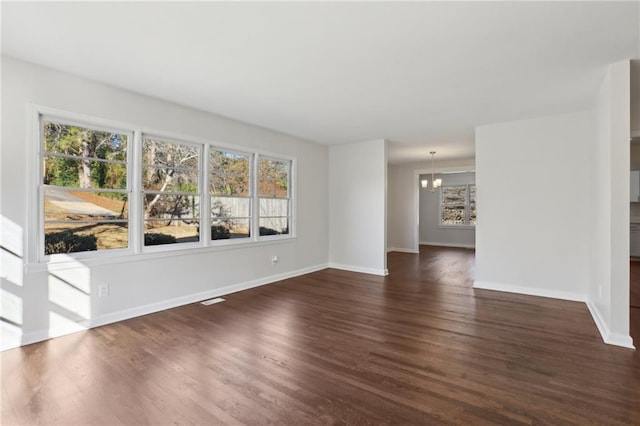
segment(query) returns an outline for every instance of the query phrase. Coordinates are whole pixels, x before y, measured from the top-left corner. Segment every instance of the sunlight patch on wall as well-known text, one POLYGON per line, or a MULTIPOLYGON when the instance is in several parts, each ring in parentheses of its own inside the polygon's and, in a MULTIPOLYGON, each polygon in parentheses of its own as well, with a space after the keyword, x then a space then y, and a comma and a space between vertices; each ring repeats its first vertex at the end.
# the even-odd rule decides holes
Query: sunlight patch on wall
POLYGON ((23 259, 8 251, 2 247, 0 254, 0 266, 2 273, 2 279, 16 286, 21 287, 23 286, 23 259))
POLYGON ((83 321, 91 318, 90 276, 89 269, 75 260, 76 266, 68 269, 53 271, 49 271, 48 281, 49 293, 49 300, 53 306, 51 308, 60 314, 65 314, 68 319, 74 321, 83 321))
POLYGON ((87 329, 91 314, 91 276, 90 269, 72 257, 64 255, 64 269, 56 268, 52 265, 49 266, 48 278, 49 304, 49 337, 55 337, 87 329))
POLYGON ((19 346, 22 342, 24 317, 22 296, 24 275, 23 268, 24 263, 23 234, 23 228, 4 216, 0 216, 0 273, 1 281, 0 296, 0 344, 1 350, 19 346))

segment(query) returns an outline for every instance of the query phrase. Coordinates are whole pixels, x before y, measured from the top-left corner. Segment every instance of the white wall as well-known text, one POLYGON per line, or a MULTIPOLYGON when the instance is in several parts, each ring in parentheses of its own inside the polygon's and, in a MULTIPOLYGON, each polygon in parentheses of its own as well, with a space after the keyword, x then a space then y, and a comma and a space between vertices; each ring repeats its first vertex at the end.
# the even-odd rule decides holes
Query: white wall
MULTIPOLYGON (((439 208, 441 191, 433 192, 426 190, 419 190, 419 240, 421 244, 462 247, 470 248, 475 247, 475 228, 471 227, 444 227, 440 225, 439 208)), ((470 173, 437 174, 435 178, 441 178, 443 181, 442 185, 475 184, 475 173, 470 173)), ((425 178, 431 181, 431 174, 421 174, 419 179, 425 178)))
MULTIPOLYGON (((2 345, 8 347, 40 340, 76 329, 150 312, 325 267, 328 261, 328 147, 251 125, 103 85, 85 79, 2 57, 2 130, 1 187, 2 245, 13 252, 2 251, 2 315, 14 324, 3 322, 2 345), (31 243, 20 236, 28 233, 31 223, 26 198, 36 190, 25 183, 33 170, 29 144, 34 143, 27 117, 29 103, 140 126, 293 157, 297 157, 297 239, 218 250, 202 249, 196 252, 175 252, 163 257, 146 255, 103 262, 93 260, 80 262, 63 271, 47 271, 46 267, 33 267, 23 274, 23 251, 31 243), (59 278, 85 289, 88 294, 76 291, 74 306, 63 307, 55 301, 59 278), (110 283, 110 296, 100 298, 96 296, 98 284, 110 283), (270 260, 275 253, 281 261, 273 267, 270 260)), ((379 177, 373 185, 384 186, 379 177)))
POLYGON ((630 115, 630 68, 629 61, 624 61, 608 67, 603 81, 598 92, 593 113, 594 132, 591 166, 592 171, 589 182, 592 200, 590 222, 592 226, 590 245, 590 280, 588 292, 588 304, 605 342, 625 346, 632 346, 632 341, 629 335, 629 211, 630 115))
POLYGON ((474 287, 487 288, 575 300, 586 300, 589 267, 588 248, 591 226, 589 222, 590 196, 590 116, 588 112, 570 114, 482 126, 476 129, 476 174, 478 215, 476 229, 476 273, 474 287))
POLYGON ((371 141, 331 146, 329 150, 330 236, 329 261, 331 267, 386 276, 386 220, 387 144, 385 140, 371 141))
MULTIPOLYGON (((432 172, 431 162, 425 161, 389 165, 388 194, 388 250, 417 253, 419 249, 418 221, 419 201, 419 181, 418 177, 420 173, 432 172)), ((435 164, 435 172, 456 171, 465 171, 474 170, 475 166, 473 159, 461 159, 463 160, 440 161, 435 164)))
POLYGON ((414 169, 400 165, 390 165, 388 167, 388 251, 400 251, 412 253, 418 253, 416 202, 415 198, 417 195, 416 189, 417 181, 414 183, 414 169))

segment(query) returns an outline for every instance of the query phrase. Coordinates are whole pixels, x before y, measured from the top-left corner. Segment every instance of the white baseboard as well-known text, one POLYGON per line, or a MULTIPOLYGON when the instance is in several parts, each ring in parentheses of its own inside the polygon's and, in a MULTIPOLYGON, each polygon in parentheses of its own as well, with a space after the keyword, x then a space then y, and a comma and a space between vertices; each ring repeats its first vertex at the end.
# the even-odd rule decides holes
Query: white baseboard
POLYGON ((381 269, 369 268, 352 265, 341 264, 332 262, 329 262, 328 268, 338 269, 353 272, 362 273, 381 276, 388 276, 388 269, 381 269))
POLYGON ((531 287, 511 285, 510 284, 496 283, 476 280, 473 284, 473 288, 498 291, 521 294, 543 297, 573 301, 586 302, 586 295, 578 293, 552 290, 542 289, 531 287))
POLYGON ((422 245, 434 246, 449 247, 475 249, 475 245, 473 244, 466 244, 446 243, 436 242, 424 241, 420 241, 419 244, 422 245))
POLYGON ((611 333, 597 306, 589 301, 586 301, 586 304, 601 336, 604 342, 608 344, 627 348, 634 349, 633 340, 630 336, 626 336, 619 333, 611 333))
POLYGON ((402 248, 391 247, 387 248, 387 252, 398 252, 415 254, 419 254, 419 250, 410 249, 406 248, 402 248))
POLYGON ((589 311, 604 342, 604 343, 627 348, 634 349, 633 340, 630 336, 610 332, 601 314, 595 305, 588 301, 586 295, 570 292, 534 288, 482 281, 474 281, 473 288, 507 292, 565 300, 583 302, 586 304, 589 311))
POLYGON ((19 339, 8 342, 3 338, 1 351, 34 343, 104 325, 177 307, 207 299, 218 297, 295 277, 328 268, 328 264, 320 264, 309 267, 261 278, 254 280, 196 293, 172 299, 123 310, 95 317, 88 320, 79 321, 59 329, 39 330, 23 334, 19 339))

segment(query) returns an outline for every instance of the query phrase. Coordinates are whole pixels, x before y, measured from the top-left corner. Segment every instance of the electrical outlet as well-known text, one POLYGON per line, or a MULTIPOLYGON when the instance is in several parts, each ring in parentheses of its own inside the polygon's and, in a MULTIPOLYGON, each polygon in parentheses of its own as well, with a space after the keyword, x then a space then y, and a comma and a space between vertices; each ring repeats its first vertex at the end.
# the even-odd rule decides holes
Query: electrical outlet
POLYGON ((109 295, 110 293, 110 287, 108 283, 106 284, 102 284, 98 286, 98 297, 104 297, 109 295))
POLYGON ((277 255, 273 255, 271 259, 271 261, 272 265, 276 265, 279 261, 278 257, 277 255))

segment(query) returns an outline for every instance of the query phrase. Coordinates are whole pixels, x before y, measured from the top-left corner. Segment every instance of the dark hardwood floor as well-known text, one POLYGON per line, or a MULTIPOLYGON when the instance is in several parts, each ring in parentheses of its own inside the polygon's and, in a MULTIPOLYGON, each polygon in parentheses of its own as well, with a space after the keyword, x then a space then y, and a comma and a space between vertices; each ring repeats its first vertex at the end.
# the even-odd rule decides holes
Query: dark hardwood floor
POLYGON ((2 353, 2 424, 200 424, 369 425, 386 424, 418 425, 433 424, 640 424, 640 355, 635 351, 604 345, 584 304, 482 290, 472 290, 473 250, 422 247, 420 255, 393 253, 389 255, 390 276, 385 278, 330 269, 227 296, 226 302, 209 306, 193 304, 2 353))

